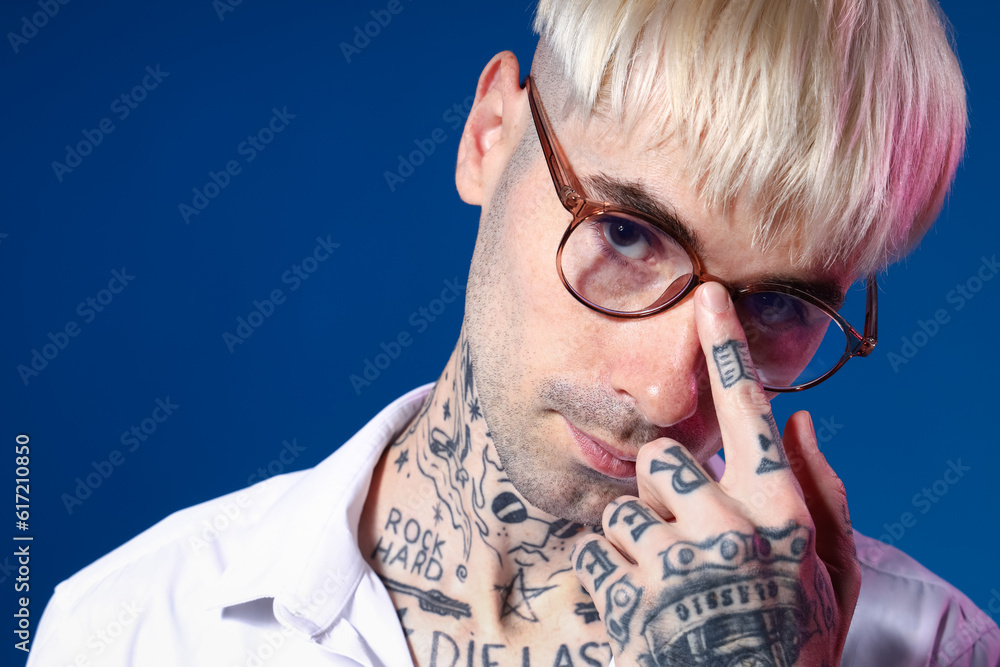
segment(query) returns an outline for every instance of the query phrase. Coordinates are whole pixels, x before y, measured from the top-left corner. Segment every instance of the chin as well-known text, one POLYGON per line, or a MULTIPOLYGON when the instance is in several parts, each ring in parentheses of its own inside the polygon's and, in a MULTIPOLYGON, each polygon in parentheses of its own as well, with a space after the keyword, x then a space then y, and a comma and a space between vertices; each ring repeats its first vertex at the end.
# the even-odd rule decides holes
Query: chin
POLYGON ((514 456, 509 459, 499 454, 508 478, 518 492, 531 506, 553 518, 596 527, 601 525, 604 511, 608 504, 623 495, 637 495, 638 489, 634 479, 626 481, 609 478, 586 467, 572 463, 561 466, 549 461, 525 461, 522 457, 514 456))

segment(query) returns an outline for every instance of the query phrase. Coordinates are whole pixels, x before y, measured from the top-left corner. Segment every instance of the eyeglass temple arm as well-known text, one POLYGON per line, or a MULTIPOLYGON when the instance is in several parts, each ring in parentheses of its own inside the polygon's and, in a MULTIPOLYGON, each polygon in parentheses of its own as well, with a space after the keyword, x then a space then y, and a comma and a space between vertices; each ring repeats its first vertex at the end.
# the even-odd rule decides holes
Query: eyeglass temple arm
POLYGON ((877 344, 878 336, 878 291, 877 282, 875 274, 869 274, 867 281, 867 302, 863 338, 860 342, 858 349, 854 356, 858 356, 865 357, 871 354, 877 344))
POLYGON ((528 91, 529 103, 535 126, 546 163, 562 204, 571 213, 576 214, 583 206, 582 188, 575 176, 566 167, 567 160, 558 142, 554 136, 550 136, 547 128, 551 128, 551 123, 538 96, 530 75, 526 78, 525 85, 528 91))

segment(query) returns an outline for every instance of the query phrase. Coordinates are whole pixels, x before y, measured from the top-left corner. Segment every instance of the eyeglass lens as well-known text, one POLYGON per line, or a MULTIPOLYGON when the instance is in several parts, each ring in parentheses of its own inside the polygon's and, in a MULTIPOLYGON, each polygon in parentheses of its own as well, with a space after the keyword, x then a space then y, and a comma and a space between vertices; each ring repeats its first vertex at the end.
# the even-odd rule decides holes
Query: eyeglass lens
MULTIPOLYGON (((667 303, 682 295, 694 279, 694 263, 684 247, 662 229, 644 220, 618 212, 591 215, 578 224, 567 239, 560 259, 563 275, 569 285, 579 296, 601 308, 622 313, 635 313, 667 303)), ((775 387, 792 387, 817 379, 838 364, 850 345, 848 335, 826 311, 797 296, 781 292, 752 292, 736 301, 736 309, 746 334, 751 357, 763 383, 775 387)))

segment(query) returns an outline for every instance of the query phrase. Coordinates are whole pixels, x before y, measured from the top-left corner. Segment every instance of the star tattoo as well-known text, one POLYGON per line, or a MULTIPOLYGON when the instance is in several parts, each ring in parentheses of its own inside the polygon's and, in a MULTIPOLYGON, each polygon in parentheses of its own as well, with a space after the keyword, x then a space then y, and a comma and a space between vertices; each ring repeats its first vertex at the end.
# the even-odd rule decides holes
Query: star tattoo
POLYGON ((434 513, 433 518, 436 526, 443 520, 443 516, 441 510, 441 506, 439 502, 433 509, 434 513))
POLYGON ((408 462, 408 450, 402 451, 394 462, 397 466, 397 472, 401 472, 403 465, 408 462))
POLYGON ((496 586, 495 589, 502 599, 502 609, 501 618, 514 614, 523 619, 532 622, 537 622, 538 618, 531 606, 531 600, 556 587, 555 585, 542 587, 530 587, 525 585, 523 569, 519 569, 517 574, 512 581, 503 586, 496 586))
POLYGON ((470 417, 473 422, 478 418, 483 416, 479 404, 478 397, 475 397, 468 405, 470 413, 470 417))
POLYGON ((443 413, 444 419, 449 419, 451 415, 450 406, 450 399, 445 401, 443 405, 443 413))

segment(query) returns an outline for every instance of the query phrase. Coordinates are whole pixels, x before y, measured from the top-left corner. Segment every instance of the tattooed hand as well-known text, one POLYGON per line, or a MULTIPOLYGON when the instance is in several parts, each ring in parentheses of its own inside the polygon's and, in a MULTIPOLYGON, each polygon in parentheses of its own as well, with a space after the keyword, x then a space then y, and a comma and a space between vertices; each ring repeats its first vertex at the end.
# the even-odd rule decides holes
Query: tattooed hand
POLYGON ((727 293, 717 282, 701 286, 695 297, 697 325, 709 371, 727 462, 723 480, 716 484, 678 442, 662 438, 642 447, 637 462, 639 497, 620 497, 606 508, 603 519, 605 535, 579 541, 571 557, 575 572, 592 597, 610 636, 617 667, 698 665, 743 666, 838 665, 861 584, 843 486, 818 450, 809 415, 801 411, 788 420, 783 444, 747 351, 745 338, 727 293))

